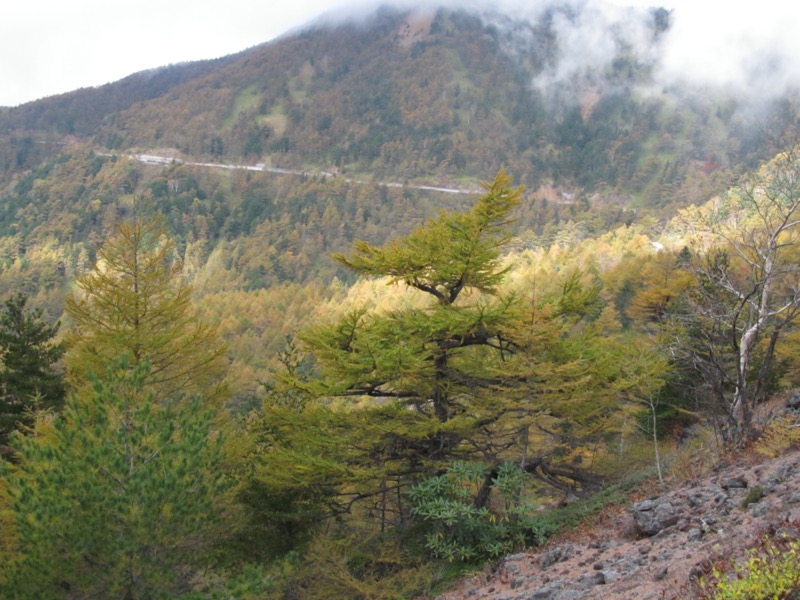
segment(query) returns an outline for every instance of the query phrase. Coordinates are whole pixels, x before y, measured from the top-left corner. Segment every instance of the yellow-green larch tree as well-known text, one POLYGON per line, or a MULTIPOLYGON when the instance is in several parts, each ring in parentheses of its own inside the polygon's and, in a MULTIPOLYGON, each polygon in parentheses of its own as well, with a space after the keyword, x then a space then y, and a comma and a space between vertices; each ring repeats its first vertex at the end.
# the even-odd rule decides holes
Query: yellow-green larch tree
POLYGON ((223 382, 226 366, 225 347, 219 340, 215 328, 197 319, 192 306, 192 286, 182 277, 180 261, 176 259, 174 243, 168 235, 162 218, 134 215, 131 219, 118 223, 112 236, 101 246, 93 269, 78 279, 76 292, 67 299, 65 310, 72 328, 67 335, 67 352, 65 358, 68 382, 77 389, 84 386, 90 373, 101 376, 112 361, 125 356, 132 368, 146 360, 150 366, 146 384, 158 399, 165 399, 178 394, 199 394, 208 398, 221 398, 225 393, 223 382))

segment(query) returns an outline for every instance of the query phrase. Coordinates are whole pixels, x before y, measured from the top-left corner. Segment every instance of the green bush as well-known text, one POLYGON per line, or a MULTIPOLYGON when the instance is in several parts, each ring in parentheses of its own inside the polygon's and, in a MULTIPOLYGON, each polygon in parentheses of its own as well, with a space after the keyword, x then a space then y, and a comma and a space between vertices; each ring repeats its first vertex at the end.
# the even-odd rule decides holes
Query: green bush
POLYGON ((761 550, 751 550, 751 556, 743 563, 735 566, 732 574, 728 576, 719 569, 715 567, 705 587, 709 590, 705 597, 717 600, 779 600, 796 597, 792 594, 800 590, 800 541, 794 540, 789 542, 779 539, 767 542, 761 550))
POLYGON ((742 509, 747 509, 749 505, 760 501, 765 495, 764 491, 762 487, 758 485, 756 485, 749 490, 746 496, 743 500, 740 505, 742 509))
POLYGON ((512 463, 505 463, 499 467, 491 482, 492 488, 499 496, 493 505, 478 505, 476 499, 491 472, 485 465, 457 461, 442 476, 427 478, 412 488, 410 494, 413 505, 412 512, 429 526, 425 535, 425 546, 433 556, 451 561, 475 562, 501 556, 518 547, 543 543, 554 531, 555 523, 533 516, 533 507, 525 499, 525 484, 529 476, 512 463))

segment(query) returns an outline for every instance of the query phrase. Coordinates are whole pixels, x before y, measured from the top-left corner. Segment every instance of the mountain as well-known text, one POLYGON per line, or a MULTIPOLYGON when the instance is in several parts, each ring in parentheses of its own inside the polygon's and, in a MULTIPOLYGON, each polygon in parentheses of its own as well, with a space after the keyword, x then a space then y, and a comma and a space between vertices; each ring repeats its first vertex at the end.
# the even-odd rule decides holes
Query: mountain
MULTIPOLYGON (((645 205, 670 202, 682 191, 682 203, 700 199, 682 190, 687 179, 752 165, 766 156, 761 138, 746 128, 735 97, 693 95, 692 90, 651 91, 655 61, 629 46, 624 32, 614 34, 617 47, 610 63, 571 72, 569 81, 552 78, 560 60, 557 28, 582 18, 575 7, 555 5, 533 22, 453 10, 400 11, 384 8, 363 22, 311 27, 304 32, 215 61, 178 65, 135 75, 97 89, 86 89, 7 110, 2 119, 2 171, 8 175, 58 153, 65 138, 77 138, 101 153, 167 148, 186 156, 354 172, 380 177, 445 179, 484 178, 503 163, 532 189, 549 183, 576 191, 610 190, 626 193, 645 205)), ((667 11, 651 9, 638 16, 646 21, 653 48, 670 25, 667 11)), ((772 115, 778 125, 787 115, 772 115)))
MULTIPOLYGON (((662 9, 638 10, 602 29, 608 48, 602 61, 586 35, 590 5, 555 4, 531 18, 488 11, 383 8, 359 20, 316 24, 296 34, 217 60, 175 65, 134 75, 103 87, 80 90, 0 111, 0 294, 25 290, 56 319, 73 278, 92 264, 98 246, 119 218, 129 213, 136 197, 166 214, 186 267, 214 320, 224 321, 222 309, 210 300, 212 294, 240 294, 240 300, 297 286, 310 301, 335 294, 339 280, 351 284, 354 276, 328 259, 331 252, 346 250, 357 237, 373 242, 404 234, 443 207, 462 207, 469 199, 467 193, 503 166, 529 190, 516 222, 516 248, 544 247, 558 239, 597 236, 622 224, 656 228, 682 206, 707 200, 776 151, 770 132, 787 130, 795 117, 792 96, 778 96, 757 106, 723 91, 664 83, 658 78, 659 50, 672 25, 670 13, 662 9), (570 31, 583 59, 569 56, 570 31), (162 157, 143 162, 141 155, 162 157)), ((257 343, 272 348, 297 322, 284 314, 263 327, 273 332, 257 343)))
MULTIPOLYGON (((663 8, 603 13, 598 3, 567 1, 512 15, 490 10, 385 8, 350 20, 319 22, 297 33, 225 58, 137 73, 111 84, 0 110, 0 298, 21 298, 66 341, 71 386, 85 375, 79 351, 110 364, 109 381, 73 394, 63 417, 37 419, 36 435, 12 439, 13 465, 0 466, 0 563, 0 597, 73 595, 84 585, 102 595, 152 596, 162 581, 193 597, 282 598, 515 598, 668 597, 700 573, 719 579, 748 556, 768 556, 760 575, 800 585, 795 556, 798 510, 797 413, 776 409, 780 389, 800 386, 796 234, 800 173, 797 98, 790 87, 725 88, 670 74, 664 67, 676 25, 663 8), (153 341, 168 366, 188 339, 192 373, 217 370, 191 340, 210 340, 206 324, 225 342, 209 350, 225 370, 225 414, 211 421, 189 400, 162 401, 111 364, 118 340, 146 366, 142 342, 153 341), (108 251, 120 221, 155 212, 164 216, 145 238, 128 228, 128 248, 108 251), (497 567, 473 578, 445 593, 461 568, 491 558, 497 567), (140 248, 155 243, 160 251, 142 255, 155 274, 140 277, 140 248), (199 503, 184 510, 173 493, 183 488, 199 503), (740 447, 777 458, 756 464, 740 447), (157 556, 153 579, 135 573, 157 556), (165 332, 165 313, 181 321, 165 332), (756 541, 765 526, 773 541, 756 541)), ((20 400, 6 394, 6 414, 19 414, 20 400)), ((759 577, 740 578, 758 591, 759 577)))

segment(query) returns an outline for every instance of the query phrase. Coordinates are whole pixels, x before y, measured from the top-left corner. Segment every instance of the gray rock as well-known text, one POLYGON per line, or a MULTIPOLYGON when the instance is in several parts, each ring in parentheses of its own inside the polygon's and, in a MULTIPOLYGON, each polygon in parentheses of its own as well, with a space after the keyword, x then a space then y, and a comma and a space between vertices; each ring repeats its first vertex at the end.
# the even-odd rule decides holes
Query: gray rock
POLYGON ((779 483, 785 481, 791 474, 793 470, 793 465, 789 463, 785 463, 777 468, 769 477, 776 479, 779 483))
POLYGON ((736 489, 743 489, 748 487, 748 482, 744 477, 738 476, 740 477, 728 477, 722 480, 720 484, 720 487, 725 490, 736 489))
POLYGON ((633 506, 632 510, 637 511, 649 511, 655 509, 658 503, 656 499, 648 499, 638 503, 633 506))
POLYGON ((786 401, 786 409, 793 411, 800 411, 800 390, 796 390, 786 401))
POLYGON ((678 439, 678 443, 682 445, 698 437, 699 436, 700 428, 695 425, 691 425, 683 429, 678 439))
POLYGON ((664 579, 668 573, 668 566, 663 566, 654 573, 653 578, 656 581, 660 581, 664 579))
POLYGON ((767 501, 761 501, 749 505, 749 508, 754 517, 763 517, 769 510, 771 504, 767 501))
POLYGON ((572 584, 574 589, 584 590, 584 592, 590 589, 595 585, 593 572, 585 572, 579 576, 576 580, 573 580, 572 584))
POLYGON ((796 504, 800 503, 800 493, 792 493, 787 495, 783 499, 783 505, 789 505, 796 504))
POLYGON ((700 541, 703 535, 703 530, 699 528, 693 528, 688 531, 687 538, 688 542, 695 542, 700 541))
POLYGON ((528 600, 555 600, 556 595, 558 594, 560 590, 558 586, 554 585, 548 585, 548 586, 540 588, 534 591, 528 596, 528 600))
POLYGON ((571 545, 563 545, 555 548, 548 552, 542 559, 541 567, 545 569, 559 562, 565 561, 571 557, 573 550, 571 545))
POLYGON ((631 510, 636 528, 639 533, 646 536, 653 536, 665 529, 674 525, 678 522, 680 516, 678 512, 668 500, 646 500, 634 505, 631 510))
POLYGON ((524 553, 518 553, 516 554, 508 555, 503 559, 505 563, 512 562, 521 561, 527 559, 528 555, 524 553))
POLYGON ((704 501, 703 495, 699 493, 695 493, 688 496, 687 500, 691 508, 695 508, 701 505, 704 501))
POLYGON ((619 578, 620 574, 617 571, 609 569, 610 570, 605 570, 601 572, 604 578, 604 584, 608 584, 619 578))

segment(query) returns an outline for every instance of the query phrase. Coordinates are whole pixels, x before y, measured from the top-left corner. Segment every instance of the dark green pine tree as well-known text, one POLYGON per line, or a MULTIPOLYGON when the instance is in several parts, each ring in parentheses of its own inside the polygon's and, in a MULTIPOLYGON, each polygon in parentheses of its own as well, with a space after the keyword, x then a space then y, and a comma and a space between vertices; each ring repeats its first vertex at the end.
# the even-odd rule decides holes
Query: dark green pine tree
POLYGON ((64 353, 63 345, 54 341, 59 325, 44 322, 42 309, 25 310, 28 299, 24 294, 18 294, 6 300, 0 312, 0 358, 2 365, 0 372, 0 447, 5 445, 11 432, 23 425, 31 425, 32 409, 51 409, 61 407, 65 394, 63 375, 54 367, 64 353))
POLYGON ((211 430, 215 412, 202 408, 203 401, 196 396, 179 403, 160 403, 153 394, 153 386, 147 384, 149 366, 145 361, 132 368, 123 361, 111 365, 105 378, 90 377, 92 394, 70 395, 61 414, 30 436, 20 436, 11 441, 18 459, 15 465, 0 465, 8 487, 19 543, 19 556, 3 566, 6 582, 0 586, 0 598, 19 599, 100 598, 134 600, 176 599, 191 593, 199 563, 208 555, 212 529, 220 518, 219 503, 227 483, 221 475, 222 436, 211 430))

